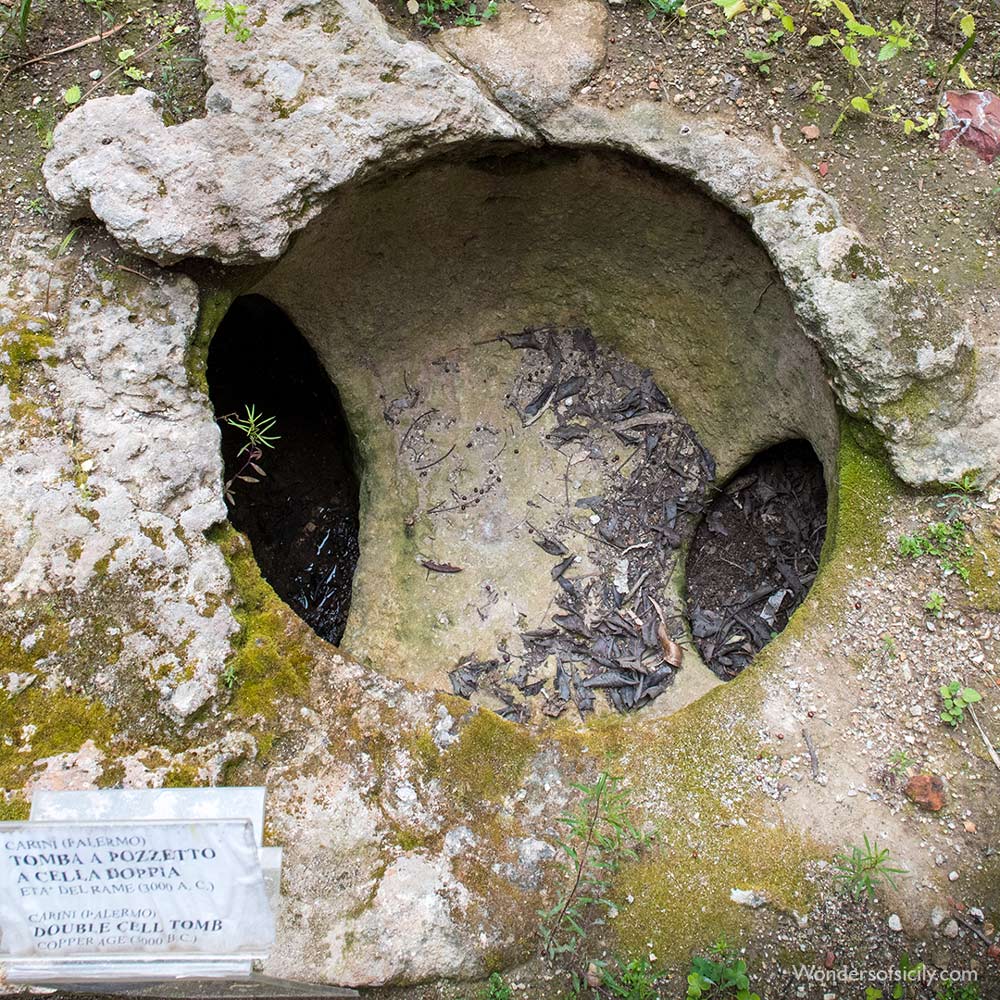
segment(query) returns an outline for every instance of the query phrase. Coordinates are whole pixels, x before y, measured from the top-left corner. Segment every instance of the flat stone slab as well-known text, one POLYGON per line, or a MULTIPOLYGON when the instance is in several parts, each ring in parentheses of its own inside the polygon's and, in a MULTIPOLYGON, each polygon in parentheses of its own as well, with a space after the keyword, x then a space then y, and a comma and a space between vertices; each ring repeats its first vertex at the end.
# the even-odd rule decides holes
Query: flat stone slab
POLYGON ((30 817, 32 822, 48 821, 151 820, 202 820, 245 819, 251 821, 255 843, 262 845, 265 801, 265 789, 261 787, 199 787, 194 788, 122 789, 106 789, 90 791, 60 791, 38 790, 32 800, 30 817))
POLYGON ((116 997, 173 999, 178 998, 191 998, 195 1000, 235 1000, 239 998, 277 1000, 298 1000, 302 998, 354 998, 360 996, 356 990, 260 976, 254 976, 243 979, 223 981, 210 979, 169 980, 137 984, 99 983, 63 984, 57 992, 48 995, 55 1000, 65 996, 77 1000, 86 1000, 90 997, 99 997, 103 1000, 116 997))

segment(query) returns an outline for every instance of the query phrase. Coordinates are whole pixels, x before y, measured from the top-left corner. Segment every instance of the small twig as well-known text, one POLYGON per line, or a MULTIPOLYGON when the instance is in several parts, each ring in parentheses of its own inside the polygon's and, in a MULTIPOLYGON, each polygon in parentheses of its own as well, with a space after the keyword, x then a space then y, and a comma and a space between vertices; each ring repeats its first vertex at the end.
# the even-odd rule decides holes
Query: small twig
POLYGON ((972 705, 969 705, 968 708, 978 731, 987 749, 991 759, 999 771, 1000 769, 1000 760, 995 749, 980 724, 972 705))
POLYGON ((992 946, 994 942, 981 930, 965 919, 959 914, 953 911, 953 916, 956 921, 961 924, 981 940, 988 947, 992 946))
POLYGON ((17 65, 8 70, 0 81, 1 88, 9 77, 15 73, 31 65, 45 60, 55 56, 67 53, 107 38, 117 33, 131 23, 130 19, 102 33, 99 33, 65 47, 42 54, 17 65))
POLYGON ((753 314, 756 314, 760 307, 767 292, 775 283, 774 279, 771 278, 763 289, 760 294, 756 305, 753 310, 753 314))
POLYGON ((453 444, 448 450, 448 451, 435 460, 427 464, 416 467, 416 471, 423 471, 436 465, 443 461, 454 451, 456 446, 453 444))
MULTIPOLYGON (((82 103, 87 99, 110 79, 118 73, 123 71, 126 67, 126 63, 123 63, 106 74, 85 93, 83 95, 78 103, 82 103)), ((161 41, 158 41, 144 49, 132 58, 136 62, 153 50, 157 48, 161 45, 161 41)), ((108 33, 105 33, 104 38, 108 37, 108 33)))
POLYGON ((137 270, 122 264, 118 264, 114 262, 108 257, 101 255, 101 260, 105 261, 108 265, 120 270, 125 271, 140 277, 148 282, 153 283, 153 279, 149 276, 137 270))
POLYGON ((819 776, 819 763, 818 758, 813 741, 807 730, 803 727, 802 732, 810 757, 812 777, 815 781, 819 776))
POLYGON ((410 435, 419 423, 428 416, 437 412, 435 408, 431 408, 413 420, 401 439, 399 447, 399 453, 401 453, 410 435))

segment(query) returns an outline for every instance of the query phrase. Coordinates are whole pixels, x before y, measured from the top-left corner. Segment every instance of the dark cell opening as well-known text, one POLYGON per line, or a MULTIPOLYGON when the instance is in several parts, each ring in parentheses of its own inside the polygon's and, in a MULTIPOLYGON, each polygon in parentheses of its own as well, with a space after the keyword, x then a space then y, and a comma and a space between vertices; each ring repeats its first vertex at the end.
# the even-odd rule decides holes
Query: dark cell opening
POLYGON ((737 675, 770 640, 786 626, 789 618, 805 597, 818 571, 820 551, 825 537, 827 498, 822 466, 811 446, 805 440, 782 443, 759 454, 730 480, 708 507, 690 548, 687 563, 688 604, 693 635, 704 662, 725 681, 737 675))
POLYGON ((324 639, 338 643, 343 636, 350 604, 353 575, 358 556, 359 486, 354 467, 353 439, 336 390, 307 342, 280 309, 260 296, 244 296, 233 304, 211 342, 207 370, 210 395, 221 428, 230 521, 249 538, 261 572, 278 594, 324 639), (247 406, 253 406, 259 415, 276 419, 271 433, 280 436, 255 463, 265 475, 247 464, 247 436, 225 418, 245 419, 247 406))

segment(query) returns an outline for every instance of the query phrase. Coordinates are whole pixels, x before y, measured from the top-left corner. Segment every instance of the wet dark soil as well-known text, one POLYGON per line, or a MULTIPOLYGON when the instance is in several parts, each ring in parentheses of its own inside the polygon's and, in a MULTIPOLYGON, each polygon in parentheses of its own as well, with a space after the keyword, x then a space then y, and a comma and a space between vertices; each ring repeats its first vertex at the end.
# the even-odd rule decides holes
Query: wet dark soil
POLYGON ((210 394, 220 424, 231 523, 248 537, 263 575, 282 599, 323 638, 336 644, 343 635, 350 605, 353 574, 358 557, 359 486, 353 463, 352 437, 337 392, 307 342, 279 309, 258 295, 237 299, 219 328, 210 347, 207 370, 210 394), (225 418, 232 415, 244 419, 247 405, 255 407, 258 414, 275 418, 273 447, 261 447, 259 460, 248 466, 247 436, 225 418))
POLYGON ((825 537, 827 496, 821 463, 810 446, 802 440, 776 446, 760 454, 734 476, 710 504, 692 542, 687 563, 687 587, 692 631, 703 660, 721 679, 731 679, 751 661, 755 654, 786 626, 789 618, 805 597, 817 573, 820 552, 825 537))

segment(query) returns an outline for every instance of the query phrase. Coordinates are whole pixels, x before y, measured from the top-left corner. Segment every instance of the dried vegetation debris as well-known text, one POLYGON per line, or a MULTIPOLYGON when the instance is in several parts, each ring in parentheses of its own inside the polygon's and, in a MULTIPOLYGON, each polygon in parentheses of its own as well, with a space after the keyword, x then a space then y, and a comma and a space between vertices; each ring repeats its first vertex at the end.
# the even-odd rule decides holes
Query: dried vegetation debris
POLYGON ((558 716, 572 703, 582 715, 595 710, 595 693, 601 690, 616 711, 635 710, 652 701, 669 686, 681 664, 685 628, 678 601, 669 591, 682 545, 701 515, 715 471, 714 461, 653 380, 652 374, 597 343, 590 330, 545 327, 499 337, 513 349, 526 352, 507 400, 527 428, 551 410, 555 423, 544 432, 544 441, 555 450, 567 449, 566 500, 569 504, 569 478, 575 457, 592 460, 604 467, 605 493, 576 500, 574 507, 590 510, 590 532, 582 532, 566 515, 543 527, 528 522, 532 541, 554 559, 550 575, 557 586, 549 626, 519 632, 521 651, 501 649, 496 659, 463 661, 450 674, 454 693, 468 698, 483 684, 506 705, 505 717, 524 721, 530 713, 524 699, 542 695, 545 715, 558 716), (595 569, 588 574, 573 572, 583 549, 595 569))
POLYGON ((759 650, 787 625, 788 619, 805 597, 816 576, 826 528, 826 495, 821 466, 811 448, 803 442, 793 442, 766 451, 736 475, 715 499, 695 535, 689 558, 687 581, 693 637, 706 664, 723 679, 730 679, 746 667, 759 650))

